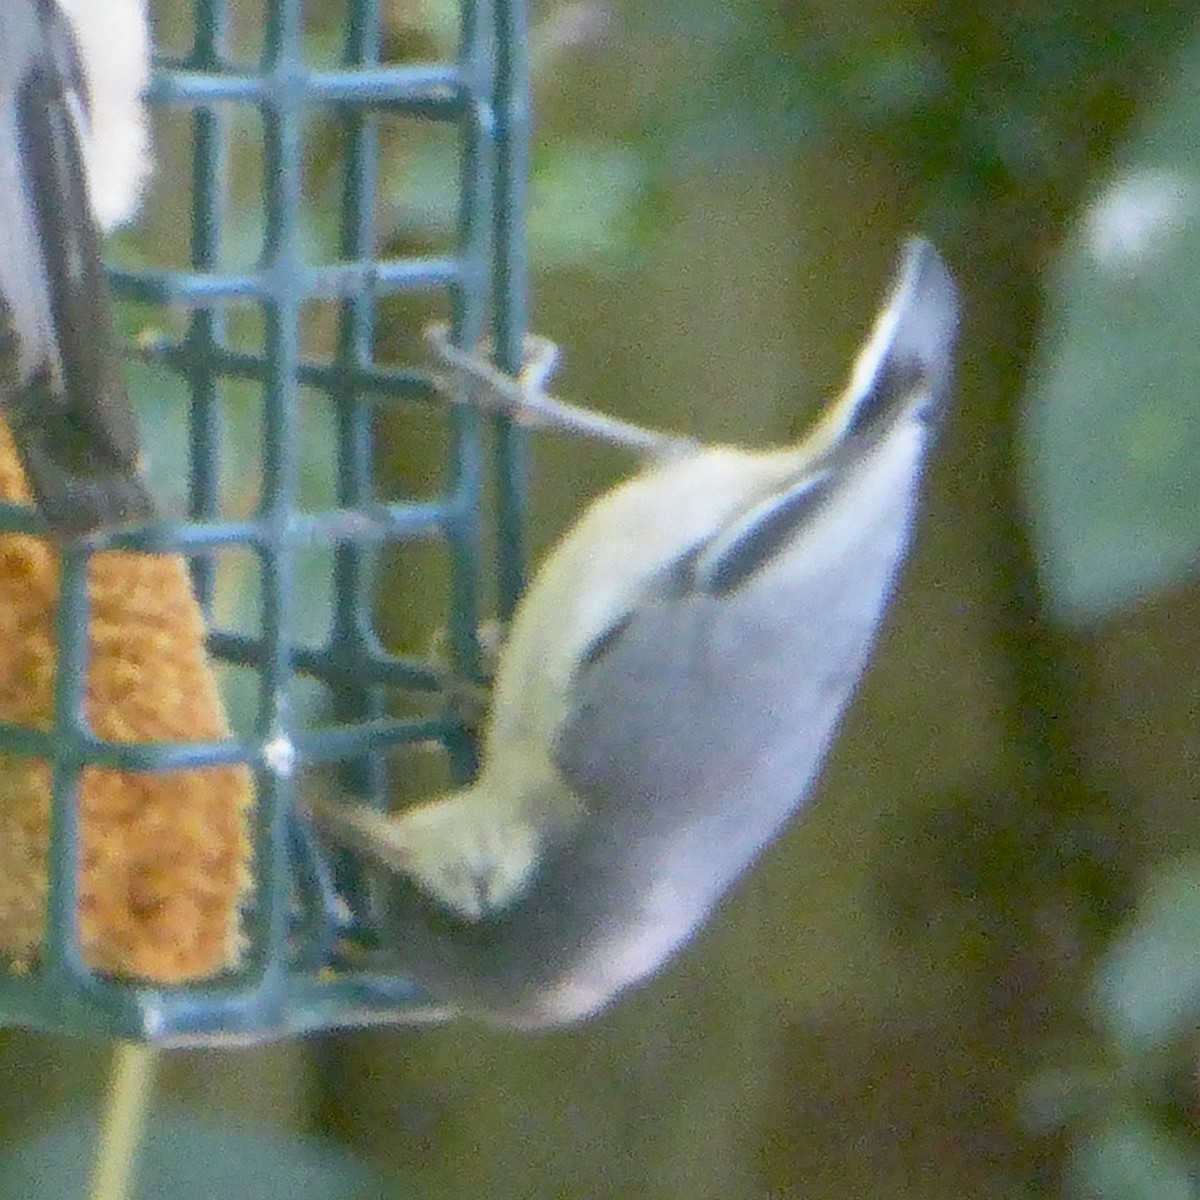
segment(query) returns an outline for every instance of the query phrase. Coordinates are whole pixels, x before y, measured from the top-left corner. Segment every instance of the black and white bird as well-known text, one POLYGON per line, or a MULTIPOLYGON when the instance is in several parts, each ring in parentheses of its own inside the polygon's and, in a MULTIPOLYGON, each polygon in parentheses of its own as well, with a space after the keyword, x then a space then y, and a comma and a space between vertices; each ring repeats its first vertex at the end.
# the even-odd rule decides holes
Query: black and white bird
POLYGON ((394 965, 446 1010, 522 1028, 583 1019, 656 970, 681 946, 806 799, 864 668, 915 525, 923 465, 948 399, 959 311, 955 284, 934 247, 915 238, 904 249, 896 282, 842 394, 801 444, 762 453, 656 435, 562 405, 533 386, 510 380, 434 336, 458 383, 521 417, 626 439, 650 458, 643 471, 597 499, 548 555, 519 606, 499 661, 481 771, 471 786, 392 815, 323 799, 309 808, 316 825, 336 844, 363 854, 379 878, 394 965))
POLYGON ((100 255, 102 232, 133 216, 150 173, 150 142, 142 98, 149 78, 149 41, 144 0, 5 0, 0 6, 0 323, 0 403, 37 503, 54 533, 69 534, 150 518, 155 511, 141 465, 138 434, 114 343, 110 295, 100 255))

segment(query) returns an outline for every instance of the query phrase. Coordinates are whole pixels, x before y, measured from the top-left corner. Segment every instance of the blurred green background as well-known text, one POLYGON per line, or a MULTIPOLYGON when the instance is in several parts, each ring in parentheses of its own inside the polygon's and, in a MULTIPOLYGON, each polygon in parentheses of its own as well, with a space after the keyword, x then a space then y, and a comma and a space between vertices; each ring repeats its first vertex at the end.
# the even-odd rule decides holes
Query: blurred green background
MULTIPOLYGON (((961 282, 966 310, 957 402, 931 471, 919 536, 878 651, 814 801, 693 944, 654 982, 579 1029, 531 1038, 462 1025, 349 1033, 258 1049, 168 1055, 145 1195, 260 1194, 304 1196, 746 1198, 1195 1197, 1200 1159, 1200 807, 1200 594, 1193 569, 1200 542, 1200 30, 1194 4, 922 2, 611 1, 534 4, 533 326, 566 348, 557 392, 633 419, 758 446, 793 438, 843 377, 906 232, 920 228, 940 246, 961 282)), ((5 1030, 0 1054, 12 1087, 1 1102, 0 1194, 66 1196, 103 1088, 106 1048, 5 1030)), ((453 138, 401 120, 383 122, 382 253, 447 248, 454 233, 453 138)), ((545 437, 533 445, 532 543, 543 550, 588 499, 630 467, 619 454, 545 437)), ((174 185, 189 149, 178 114, 158 121, 161 170, 140 226, 118 239, 125 258, 177 263, 187 197, 174 185)), ((444 452, 435 415, 401 413, 383 434, 384 467, 409 492, 436 487, 444 452)), ((458 12, 447 0, 389 4, 389 58, 420 61, 453 55, 458 12)), ((390 645, 420 652, 440 621, 437 556, 404 569, 429 580, 428 598, 382 614, 390 645)), ((260 178, 251 148, 234 180, 234 256, 258 257, 260 178)), ((420 325, 437 309, 413 300, 389 304, 380 325, 381 354, 413 362, 420 325)), ((311 252, 327 254, 336 178, 313 120, 311 252)), ((308 5, 313 58, 337 57, 344 5, 308 5)), ((156 0, 156 39, 167 50, 185 44, 191 15, 182 0, 156 0)), ((309 427, 313 497, 327 490, 326 427, 316 411, 309 427)), ((261 5, 234 6, 250 57, 262 33, 261 5)), ((230 568, 220 603, 236 613, 249 584, 230 568)), ((156 430, 171 413, 147 382, 143 417, 156 430)), ((156 462, 168 494, 179 468, 161 447, 156 462)), ((317 307, 308 336, 319 351, 329 323, 317 307)))

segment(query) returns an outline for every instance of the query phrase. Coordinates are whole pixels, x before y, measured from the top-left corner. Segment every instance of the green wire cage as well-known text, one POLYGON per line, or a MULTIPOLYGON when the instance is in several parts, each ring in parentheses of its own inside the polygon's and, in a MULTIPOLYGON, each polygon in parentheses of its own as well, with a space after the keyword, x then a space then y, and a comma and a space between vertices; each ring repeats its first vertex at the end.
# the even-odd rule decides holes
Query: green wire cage
MULTIPOLYGON (((365 888, 349 863, 326 863, 295 814, 297 775, 308 766, 335 769, 362 801, 386 806, 384 757, 410 743, 439 741, 460 778, 470 773, 474 748, 451 708, 437 700, 445 674, 429 662, 388 652, 377 630, 374 564, 381 550, 416 539, 440 541, 450 567, 444 607, 450 672, 478 679, 482 546, 489 545, 500 616, 512 611, 522 582, 523 449, 519 432, 501 422, 485 431, 475 413, 442 405, 449 440, 448 471, 438 495, 410 503, 375 494, 377 417, 390 406, 437 402, 428 375, 378 360, 379 302, 397 294, 438 298, 463 345, 489 336, 502 369, 518 368, 526 315, 524 224, 529 122, 525 8, 521 0, 462 0, 457 61, 400 64, 387 60, 381 0, 347 0, 340 68, 316 69, 306 58, 303 0, 265 0, 261 61, 248 67, 232 54, 230 0, 196 0, 189 52, 158 63, 150 102, 184 114, 191 126, 191 269, 114 271, 117 295, 187 314, 181 337, 159 337, 145 354, 187 382, 191 410, 177 413, 188 439, 188 517, 133 530, 109 544, 134 550, 187 555, 215 659, 252 673, 257 697, 249 733, 210 743, 115 743, 94 737, 82 716, 88 652, 87 546, 64 549, 58 614, 54 729, 0 725, 0 752, 41 756, 53 765, 46 934, 37 966, 26 974, 0 974, 0 1020, 48 1030, 174 1044, 260 1039, 351 1023, 413 1019, 424 1005, 407 980, 363 969, 330 969, 339 894, 351 900, 365 888), (161 988, 99 975, 84 964, 77 925, 78 787, 81 771, 96 765, 134 772, 159 772, 243 762, 254 772, 253 891, 245 911, 246 951, 240 968, 198 985, 161 988), (459 174, 444 183, 458 207, 454 250, 442 256, 380 257, 376 207, 382 117, 396 115, 453 129, 459 174), (261 388, 261 505, 248 519, 226 520, 219 509, 220 397, 238 379, 261 388), (262 127, 265 235, 255 270, 229 271, 222 256, 229 218, 230 115, 251 112, 262 127), (304 254, 306 132, 317 115, 337 125, 341 175, 336 256, 314 264, 304 254), (298 502, 298 392, 319 392, 333 415, 335 504, 317 511, 298 502), (233 548, 253 557, 262 581, 253 633, 218 626, 213 617, 216 556, 233 548), (327 635, 316 645, 298 638, 297 556, 316 544, 328 548, 334 584, 327 635), (303 313, 313 301, 334 304, 333 352, 317 361, 304 350, 303 313), (263 323, 262 353, 245 352, 228 337, 228 308, 252 306, 263 323), (297 678, 317 682, 331 719, 300 720, 287 700, 297 678), (389 698, 399 690, 426 695, 428 716, 393 716, 389 698), (494 530, 481 528, 484 486, 494 495, 494 530)), ((0 512, 0 528, 25 529, 26 511, 0 512)))

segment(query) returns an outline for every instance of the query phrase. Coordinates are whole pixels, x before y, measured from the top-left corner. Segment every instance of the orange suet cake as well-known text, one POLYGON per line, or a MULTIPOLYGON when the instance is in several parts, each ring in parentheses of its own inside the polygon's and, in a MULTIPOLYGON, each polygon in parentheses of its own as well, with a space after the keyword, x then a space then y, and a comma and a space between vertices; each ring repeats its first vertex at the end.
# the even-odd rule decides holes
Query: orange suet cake
MULTIPOLYGON (((236 962, 240 941, 240 906, 249 885, 251 776, 244 767, 214 767, 157 774, 89 768, 82 775, 80 795, 80 934, 86 961, 96 969, 168 984, 206 976, 236 962)), ((229 729, 204 646, 205 628, 182 557, 113 551, 96 554, 90 565, 91 653, 86 694, 87 715, 96 736, 113 741, 207 740, 224 736, 229 729)), ((0 533, 0 720, 41 729, 51 728, 55 665, 54 624, 59 582, 58 554, 52 545, 39 538, 0 533)), ((49 821, 50 770, 43 760, 0 754, 0 951, 20 959, 35 954, 42 935, 47 888, 46 857, 49 821)), ((0 500, 29 503, 30 494, 6 426, 0 421, 0 500)))

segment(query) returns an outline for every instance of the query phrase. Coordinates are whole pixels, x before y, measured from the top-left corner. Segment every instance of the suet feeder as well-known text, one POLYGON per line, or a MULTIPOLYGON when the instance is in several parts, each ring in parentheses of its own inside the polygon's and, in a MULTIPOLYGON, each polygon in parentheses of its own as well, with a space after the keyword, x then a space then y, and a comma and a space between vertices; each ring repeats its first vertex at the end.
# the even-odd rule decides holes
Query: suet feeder
POLYGON ((379 0, 346 0, 339 64, 313 62, 302 0, 266 0, 256 65, 237 52, 229 0, 196 0, 187 52, 158 62, 150 101, 190 128, 188 267, 114 271, 115 293, 161 315, 162 331, 127 347, 186 388, 187 401, 169 414, 187 448, 187 490, 178 517, 61 549, 43 538, 10 447, 0 438, 0 689, 0 1009, 3 1022, 62 1032, 172 1044, 256 1040, 351 1023, 414 1019, 424 1004, 408 983, 339 948, 361 932, 365 882, 338 863, 336 885, 296 817, 295 799, 307 771, 326 771, 364 800, 385 807, 387 771, 408 744, 438 742, 459 776, 470 771, 471 741, 443 690, 446 676, 477 679, 482 545, 490 545, 501 615, 514 604, 521 580, 522 449, 517 431, 441 404, 422 368, 381 357, 379 304, 397 295, 432 297, 465 344, 490 336, 501 368, 518 366, 525 321, 524 197, 528 133, 525 8, 514 0, 462 0, 455 62, 393 62, 379 0), (384 257, 379 212, 381 122, 395 116, 452 130, 458 168, 443 181, 457 226, 450 253, 384 257), (380 554, 402 565, 405 545, 435 540, 448 565, 446 665, 392 652, 377 626, 380 554), (435 404, 448 432, 447 470, 437 492, 416 502, 377 485, 377 432, 391 409, 435 404), (227 251, 237 215, 229 190, 238 168, 230 131, 241 123, 261 129, 263 235, 250 269, 231 268, 227 251), (222 457, 231 388, 255 388, 256 502, 234 515, 224 501, 230 466, 222 457), (316 125, 337 129, 336 252, 313 254, 311 199, 306 185, 316 125), (313 506, 302 493, 301 414, 315 403, 328 415, 331 503, 313 506), (253 620, 223 624, 216 594, 222 561, 232 553, 253 564, 258 583, 253 620), (319 638, 300 635, 309 607, 300 560, 315 554, 329 565, 328 619, 319 638), (251 717, 231 732, 215 682, 225 663, 254 681, 251 717), (310 351, 303 320, 314 303, 333 313, 329 353, 310 351), (249 350, 231 333, 231 309, 254 313, 262 347, 249 350), (494 530, 480 528, 484 484, 494 492, 494 530), (297 705, 298 688, 317 701, 297 705))

